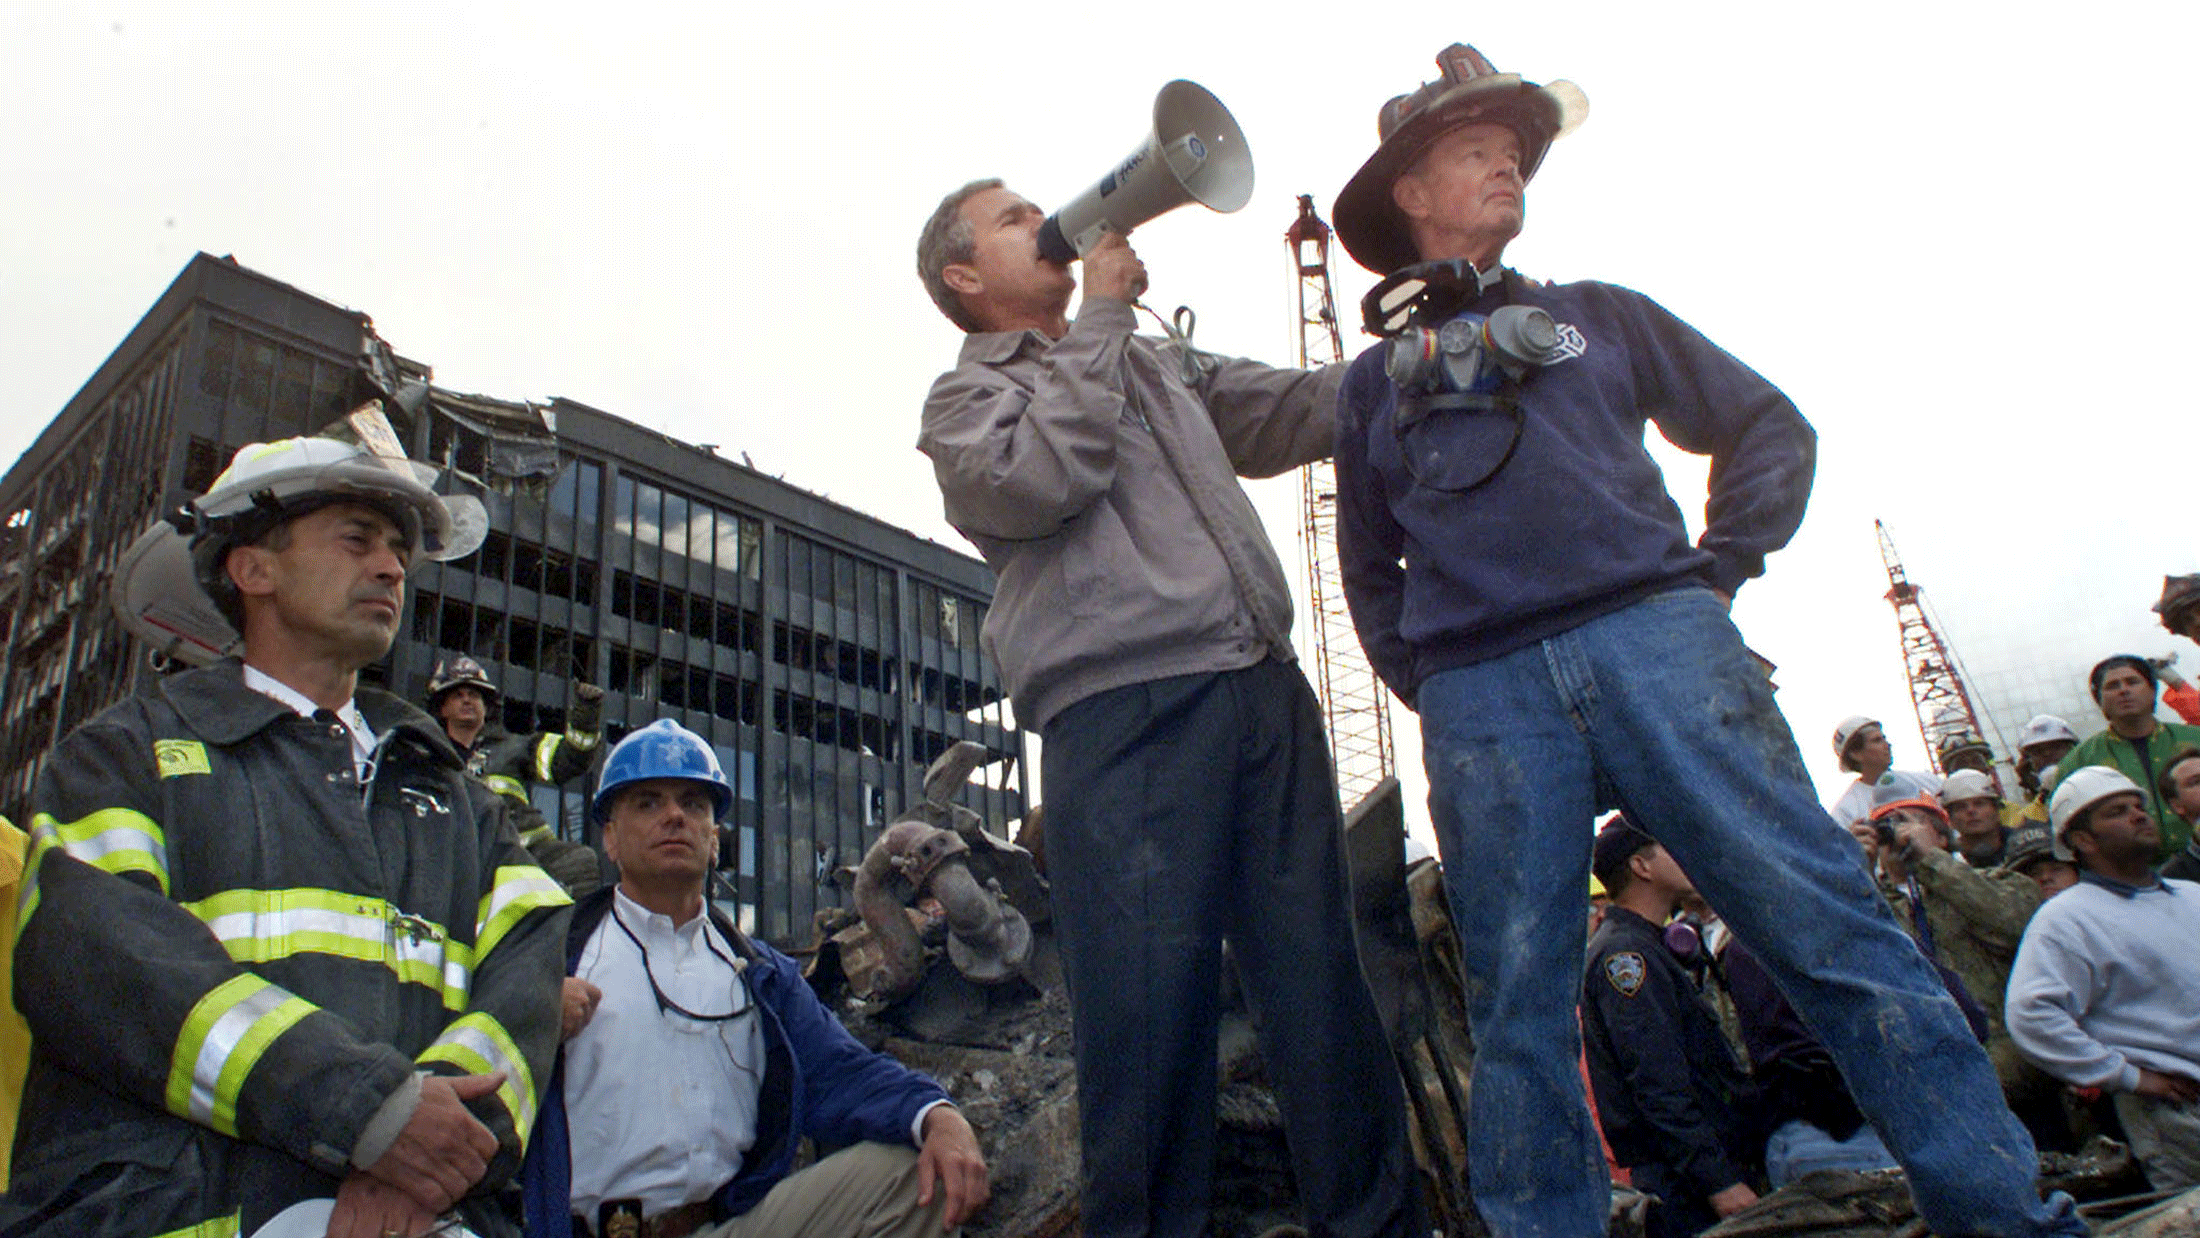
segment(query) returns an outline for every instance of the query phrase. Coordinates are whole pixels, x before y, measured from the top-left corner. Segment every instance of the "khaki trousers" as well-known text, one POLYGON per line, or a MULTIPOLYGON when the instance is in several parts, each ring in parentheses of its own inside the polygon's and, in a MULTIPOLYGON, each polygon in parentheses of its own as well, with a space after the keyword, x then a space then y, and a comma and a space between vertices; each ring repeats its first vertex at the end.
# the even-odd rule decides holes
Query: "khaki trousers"
POLYGON ((2158 1191, 2183 1189, 2200 1184, 2200 1103, 2183 1103, 2119 1092, 2114 1097, 2115 1109, 2124 1126, 2133 1155, 2138 1160, 2151 1187, 2158 1191))
POLYGON ((917 1151, 907 1147, 865 1142, 841 1151, 781 1181, 751 1211, 729 1221, 697 1231, 696 1238, 938 1238, 945 1233, 943 1215, 944 1195, 936 1179, 930 1205, 918 1205, 917 1151))

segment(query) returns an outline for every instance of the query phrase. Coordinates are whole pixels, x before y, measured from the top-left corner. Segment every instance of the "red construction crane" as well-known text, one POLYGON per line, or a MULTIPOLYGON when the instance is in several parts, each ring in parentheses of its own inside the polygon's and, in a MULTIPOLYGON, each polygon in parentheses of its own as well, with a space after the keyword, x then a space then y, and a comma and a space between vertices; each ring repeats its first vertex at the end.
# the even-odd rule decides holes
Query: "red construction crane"
MULTIPOLYGON (((1387 691, 1362 651, 1347 607, 1336 548, 1336 481, 1332 464, 1324 459, 1301 470, 1301 546, 1306 570, 1317 688, 1330 736, 1341 804, 1348 812, 1394 771, 1394 757, 1387 691)), ((1342 361, 1343 348, 1330 277, 1329 248, 1331 229, 1317 214, 1310 195, 1299 195, 1299 214, 1285 234, 1297 289, 1297 361, 1301 367, 1317 367, 1342 361)))
POLYGON ((1925 601, 1921 587, 1909 582, 1891 537, 1882 521, 1875 521, 1879 545, 1891 586, 1885 597, 1896 611, 1903 662, 1926 751, 1938 770, 1941 744, 1962 733, 1983 738, 1988 734, 1965 686, 1965 679, 1951 645, 1943 638, 1925 601))

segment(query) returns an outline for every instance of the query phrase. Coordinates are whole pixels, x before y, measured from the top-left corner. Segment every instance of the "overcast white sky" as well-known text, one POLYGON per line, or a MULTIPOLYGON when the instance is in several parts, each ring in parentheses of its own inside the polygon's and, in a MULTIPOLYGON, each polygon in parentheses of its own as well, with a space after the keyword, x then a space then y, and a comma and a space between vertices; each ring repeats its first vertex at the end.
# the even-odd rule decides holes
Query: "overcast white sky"
MULTIPOLYGON (((1533 79, 1571 78, 1592 100, 1588 125, 1555 148, 1529 194, 1529 227, 1507 258, 1531 277, 1620 281, 1654 296, 1789 391, 1821 434, 1818 483, 1802 533, 1736 604, 1745 637, 1780 666, 1781 699, 1826 793, 1839 789, 1824 737, 1851 711, 1886 716, 1903 765, 1921 764, 1871 523, 1883 517, 1975 665, 1988 650, 2032 649, 2082 668, 2115 645, 2178 647, 2146 614, 2164 572, 2200 570, 2190 511, 2194 400, 2182 369, 2194 332, 2192 5, 1597 3, 1510 5, 627 5, 44 4, 0 11, 0 460, 12 460, 83 382, 197 249, 223 255, 373 316, 382 335, 451 386, 512 398, 569 397, 754 460, 762 469, 958 547, 913 439, 922 395, 958 345, 913 278, 914 233, 943 191, 994 174, 1046 205, 1076 193, 1132 148, 1159 85, 1186 76, 1219 94, 1246 130, 1258 169, 1252 205, 1228 218, 1186 209, 1138 231, 1156 306, 1194 305, 1201 345, 1282 362, 1290 356, 1293 303, 1281 236, 1303 191, 1323 208, 1373 146, 1376 107, 1435 74, 1433 54, 1458 39, 1533 79)), ((1278 548, 1296 555, 1294 483, 1256 487, 1278 548)), ((1700 520, 1704 465, 1658 443, 1677 497, 1700 520)), ((1371 279, 1338 253, 1346 318, 1371 279)), ((1418 790, 1418 743, 1407 730, 1400 759, 1418 790)))

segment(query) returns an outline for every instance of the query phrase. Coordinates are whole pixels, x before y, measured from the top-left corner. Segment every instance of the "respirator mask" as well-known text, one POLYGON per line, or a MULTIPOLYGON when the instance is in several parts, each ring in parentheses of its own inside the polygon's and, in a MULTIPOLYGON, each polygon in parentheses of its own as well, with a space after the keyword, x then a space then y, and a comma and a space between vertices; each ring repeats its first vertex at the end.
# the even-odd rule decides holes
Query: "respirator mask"
POLYGON ((1511 459, 1525 427, 1518 397, 1522 383, 1539 369, 1569 356, 1555 320, 1542 308, 1507 303, 1485 314, 1465 310, 1482 295, 1480 272, 1467 260, 1455 259, 1408 266, 1381 282, 1362 299, 1364 328, 1385 340, 1384 370, 1396 389, 1396 429, 1407 468, 1423 486, 1460 493, 1484 485, 1511 459), (1444 443, 1425 442, 1428 418, 1446 413, 1444 443))

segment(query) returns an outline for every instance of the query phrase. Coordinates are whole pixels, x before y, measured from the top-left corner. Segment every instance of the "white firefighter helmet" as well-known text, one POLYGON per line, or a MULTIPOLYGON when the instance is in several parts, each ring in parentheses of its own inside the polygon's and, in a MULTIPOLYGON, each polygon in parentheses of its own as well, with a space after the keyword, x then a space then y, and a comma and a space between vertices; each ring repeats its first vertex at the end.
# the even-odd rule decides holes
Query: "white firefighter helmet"
POLYGON ((160 653, 200 665, 239 652, 235 595, 222 566, 229 549, 254 541, 277 525, 338 501, 361 502, 386 513, 404 530, 411 562, 459 559, 477 549, 487 530, 487 515, 477 497, 437 495, 433 487, 439 471, 418 462, 379 454, 334 438, 304 437, 243 446, 206 493, 145 531, 121 556, 110 597, 122 626, 160 653))
POLYGON ((2071 856, 2066 837, 2071 824, 2089 809, 2114 796, 2126 793, 2145 797, 2144 789, 2119 770, 2105 766, 2086 766, 2071 771, 2060 779, 2051 798, 2049 808, 2052 837, 2057 859, 2070 860, 2071 856))

